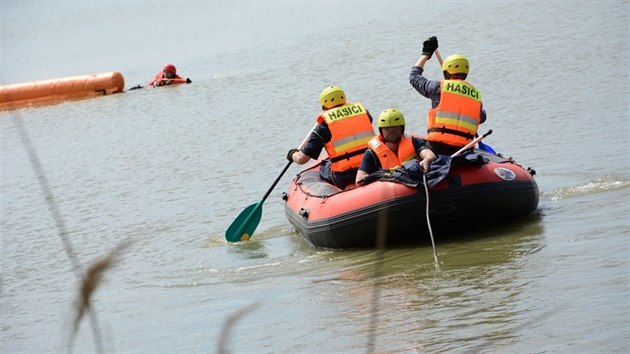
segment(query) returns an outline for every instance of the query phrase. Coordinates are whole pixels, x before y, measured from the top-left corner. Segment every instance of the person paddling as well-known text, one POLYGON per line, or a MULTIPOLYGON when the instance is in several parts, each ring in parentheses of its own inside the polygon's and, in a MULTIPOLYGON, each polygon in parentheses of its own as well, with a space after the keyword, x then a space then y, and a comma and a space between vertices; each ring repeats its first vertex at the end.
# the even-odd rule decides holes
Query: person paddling
POLYGON ((311 159, 317 159, 324 147, 329 158, 322 161, 320 167, 320 178, 342 189, 354 183, 357 170, 361 161, 361 156, 367 148, 367 142, 375 135, 372 125, 372 118, 368 110, 360 103, 346 103, 346 94, 339 86, 328 86, 320 94, 320 104, 323 110, 317 118, 317 124, 310 134, 302 150, 292 149, 287 153, 287 159, 298 164, 304 164, 311 159))
POLYGON ((177 74, 175 66, 172 64, 166 64, 161 71, 157 73, 154 79, 149 82, 149 86, 155 87, 176 84, 191 83, 191 80, 188 78, 184 79, 177 74))
POLYGON ((447 57, 442 64, 444 80, 429 80, 423 76, 424 65, 432 56, 438 47, 437 37, 433 36, 424 41, 421 55, 411 70, 409 77, 410 84, 424 97, 431 99, 432 109, 428 111, 427 138, 436 153, 450 156, 475 138, 479 125, 486 121, 486 113, 483 107, 480 92, 470 83, 465 81, 469 72, 469 61, 464 55, 456 54, 447 57))

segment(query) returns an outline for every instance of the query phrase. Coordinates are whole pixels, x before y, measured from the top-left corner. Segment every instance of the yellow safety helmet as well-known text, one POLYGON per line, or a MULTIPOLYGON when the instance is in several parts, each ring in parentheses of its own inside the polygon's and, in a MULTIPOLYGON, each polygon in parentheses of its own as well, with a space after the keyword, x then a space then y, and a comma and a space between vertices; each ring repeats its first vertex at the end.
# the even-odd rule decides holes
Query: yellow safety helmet
POLYGON ((329 86, 324 89, 320 94, 320 105, 325 109, 329 109, 336 106, 342 105, 346 103, 346 96, 344 92, 340 87, 336 86, 329 86))
POLYGON ((469 62, 467 58, 463 55, 459 54, 455 54, 447 57, 444 61, 442 65, 442 70, 447 72, 452 75, 453 74, 469 74, 469 62))
POLYGON ((394 127, 399 126, 403 126, 406 124, 404 116, 398 109, 393 108, 389 108, 380 113, 378 120, 378 128, 394 127))

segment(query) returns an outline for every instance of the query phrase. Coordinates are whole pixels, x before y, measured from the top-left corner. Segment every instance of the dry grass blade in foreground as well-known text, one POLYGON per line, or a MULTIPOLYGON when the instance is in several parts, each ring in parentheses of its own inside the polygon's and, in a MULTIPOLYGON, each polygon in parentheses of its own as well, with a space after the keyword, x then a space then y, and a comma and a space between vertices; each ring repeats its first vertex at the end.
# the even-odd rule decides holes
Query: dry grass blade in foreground
POLYGON ((221 335, 219 339, 218 349, 218 353, 223 354, 227 354, 230 352, 226 349, 227 343, 227 339, 232 329, 238 320, 243 317, 248 313, 254 310, 261 305, 258 303, 253 303, 241 309, 232 315, 227 318, 223 327, 221 335))
POLYGON ((97 288, 100 284, 105 271, 114 265, 122 251, 130 245, 131 241, 123 241, 116 247, 105 257, 97 260, 89 266, 82 281, 80 291, 79 298, 76 304, 76 315, 73 323, 73 327, 69 343, 73 343, 75 337, 78 331, 81 320, 91 307, 91 298, 97 288))

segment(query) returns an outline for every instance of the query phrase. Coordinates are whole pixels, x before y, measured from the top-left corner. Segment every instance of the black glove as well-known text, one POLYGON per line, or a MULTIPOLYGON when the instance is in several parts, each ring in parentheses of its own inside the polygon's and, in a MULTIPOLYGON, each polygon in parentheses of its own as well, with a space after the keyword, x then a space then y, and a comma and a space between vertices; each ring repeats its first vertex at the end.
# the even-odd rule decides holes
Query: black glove
POLYGON ((188 77, 186 80, 186 83, 190 84, 192 82, 188 77))
POLYGON ((428 38, 423 42, 422 53, 423 55, 427 55, 429 59, 430 58, 438 47, 438 42, 437 37, 433 36, 428 38))
POLYGON ((286 157, 289 161, 293 162, 293 158, 292 157, 294 153, 299 151, 299 150, 294 148, 289 150, 286 157))

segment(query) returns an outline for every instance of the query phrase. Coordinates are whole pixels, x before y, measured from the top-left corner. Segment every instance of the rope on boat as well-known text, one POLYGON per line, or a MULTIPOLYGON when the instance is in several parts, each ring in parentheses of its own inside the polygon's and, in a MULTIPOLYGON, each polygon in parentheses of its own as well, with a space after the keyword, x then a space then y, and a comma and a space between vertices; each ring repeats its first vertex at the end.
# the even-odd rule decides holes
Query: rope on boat
POLYGON ((428 190, 426 174, 424 172, 423 175, 423 182, 426 198, 426 219, 430 237, 432 243, 434 260, 438 265, 438 261, 436 248, 435 244, 431 225, 430 221, 429 210, 429 192, 428 190))
POLYGON ((320 198, 324 199, 324 200, 335 195, 349 191, 350 190, 341 190, 337 192, 329 194, 325 194, 321 195, 313 194, 306 190, 302 187, 303 183, 299 181, 302 176, 303 173, 307 171, 312 170, 320 166, 322 162, 321 161, 316 164, 312 166, 307 169, 300 172, 296 175, 296 187, 299 188, 302 193, 309 197, 320 198))
POLYGON ((350 190, 341 190, 337 192, 330 194, 319 195, 313 194, 307 191, 302 187, 303 183, 299 182, 300 183, 296 183, 296 187, 298 187, 303 193, 305 195, 309 197, 317 198, 326 199, 335 195, 343 193, 348 191, 350 190))

